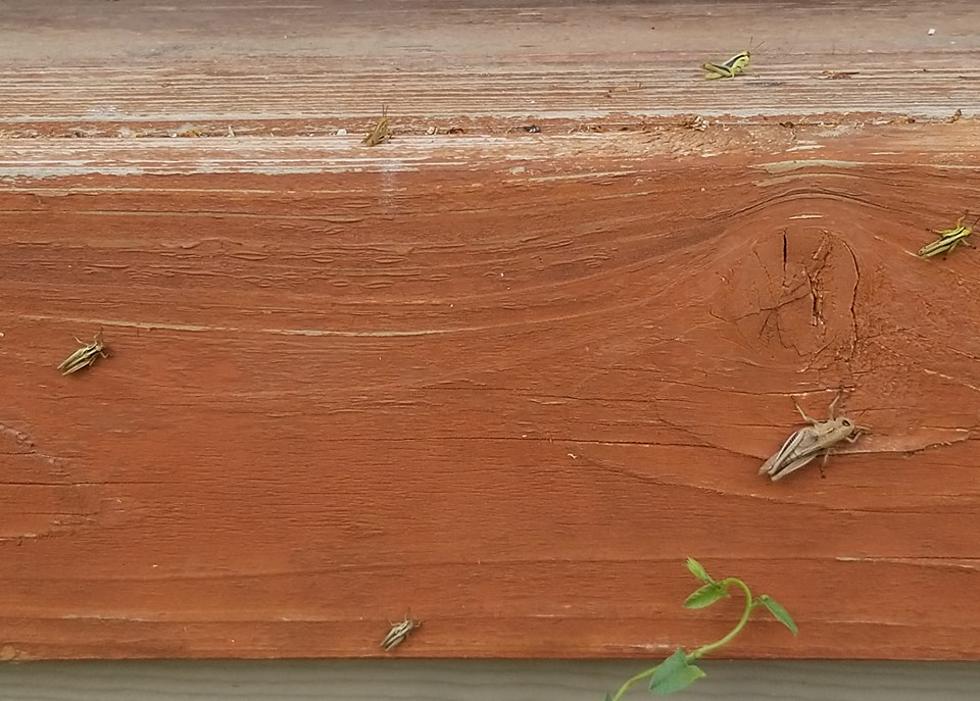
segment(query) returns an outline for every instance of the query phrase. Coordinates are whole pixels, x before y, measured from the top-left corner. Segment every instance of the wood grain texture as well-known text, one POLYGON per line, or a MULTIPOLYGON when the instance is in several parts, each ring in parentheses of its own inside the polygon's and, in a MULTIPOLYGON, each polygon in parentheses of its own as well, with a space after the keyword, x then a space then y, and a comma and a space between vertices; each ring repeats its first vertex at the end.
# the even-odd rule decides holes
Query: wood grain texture
POLYGON ((4 2, 0 26, 0 96, 0 134, 105 135, 126 137, 172 133, 224 135, 230 125, 236 133, 331 133, 339 127, 360 129, 387 102, 402 133, 420 132, 444 119, 468 127, 467 119, 500 119, 499 130, 515 127, 514 118, 600 120, 629 125, 642 116, 692 113, 742 116, 836 113, 885 113, 942 118, 960 108, 966 117, 980 114, 975 64, 980 56, 980 7, 971 0, 944 0, 939 7, 907 0, 879 2, 726 2, 682 1, 647 3, 532 2, 339 1, 310 3, 253 2, 234 6, 189 0, 167 2, 89 3, 76 0, 55 4, 4 2), (703 81, 700 65, 707 60, 720 61, 750 46, 755 49, 752 72, 736 81, 703 81), (829 80, 827 72, 854 72, 848 80, 829 80))
MULTIPOLYGON (((404 661, 254 662, 132 662, 38 663, 0 666, 0 686, 7 701, 174 701, 193 697, 221 701, 246 698, 260 699, 346 701, 594 701, 635 671, 638 663, 592 662, 473 661, 465 662, 404 661)), ((684 692, 685 701, 750 701, 775 697, 788 701, 973 701, 980 690, 980 665, 973 663, 924 663, 732 662, 708 661, 704 665, 709 677, 684 692)), ((629 698, 645 698, 645 691, 639 690, 629 698)))
MULTIPOLYGON (((902 81, 898 96, 865 95, 867 109, 968 115, 955 122, 856 114, 765 119, 767 108, 749 102, 752 116, 688 130, 664 108, 588 118, 589 93, 541 105, 541 134, 525 133, 521 109, 506 108, 510 64, 458 78, 489 105, 480 109, 421 80, 347 81, 358 69, 376 75, 370 56, 296 50, 238 62, 246 44, 210 48, 192 31, 183 89, 144 78, 155 65, 145 42, 132 42, 132 64, 120 63, 112 31, 143 26, 153 5, 118 10, 109 38, 82 25, 44 67, 14 41, 0 91, 5 131, 0 156, 0 349, 5 367, 0 422, 0 643, 4 659, 184 657, 357 657, 377 655, 388 621, 410 612, 426 624, 397 654, 408 657, 652 657, 723 634, 738 611, 734 601, 697 613, 679 608, 692 583, 681 562, 693 553, 718 574, 737 574, 781 600, 802 624, 798 640, 772 622, 758 622, 729 651, 734 657, 980 659, 977 438, 980 383, 976 252, 964 248, 945 260, 921 261, 913 252, 978 202, 980 131, 954 82, 902 81), (797 424, 793 398, 819 416, 839 388, 847 389, 846 410, 875 431, 832 461, 823 480, 816 468, 771 486, 755 470, 797 424), (327 130, 371 113, 396 85, 418 97, 392 142, 370 150, 327 130), (344 77, 295 94, 278 76, 266 91, 227 76, 306 60, 343 63, 344 77), (113 357, 65 379, 54 366, 101 327, 113 357), (424 134, 426 126, 465 120, 466 134, 424 134), (84 51, 120 81, 78 68, 84 51), (173 125, 196 114, 203 125, 172 132, 173 125), (305 132, 304 114, 321 114, 305 132)), ((739 80, 718 87, 705 102, 677 102, 676 111, 730 112, 736 91, 762 98, 761 85, 739 80)), ((773 102, 772 110, 807 112, 857 105, 835 81, 814 80, 822 103, 773 102)), ((800 5, 727 5, 735 17, 773 17, 777 30, 801 21, 800 5)), ((608 49, 592 60, 633 81, 648 61, 608 49)), ((447 38, 462 30, 432 6, 404 18, 447 38)), ((338 36, 387 36, 354 11, 338 36)), ((539 11, 594 24, 596 8, 544 6, 539 11)), ((519 63, 521 43, 491 31, 485 40, 519 63)), ((911 3, 889 3, 886 17, 922 17, 911 3)), ((580 82, 567 46, 558 48, 570 84, 580 82)), ((22 29, 36 17, 22 6, 5 26, 22 29)), ((973 4, 949 3, 949 18, 973 18, 973 4)), ((953 65, 960 47, 922 58, 953 65)), ((399 5, 376 4, 366 17, 387 18, 399 5)), ((506 21, 478 15, 471 33, 506 21)), ((180 4, 206 29, 209 12, 180 4)), ((387 51, 410 62, 411 48, 395 43, 387 51)), ((879 30, 867 40, 906 48, 879 30)), ((832 20, 819 9, 809 14, 814 28, 832 20)), ((656 6, 614 6, 628 17, 656 6)), ((268 30, 267 11, 245 25, 268 30)))

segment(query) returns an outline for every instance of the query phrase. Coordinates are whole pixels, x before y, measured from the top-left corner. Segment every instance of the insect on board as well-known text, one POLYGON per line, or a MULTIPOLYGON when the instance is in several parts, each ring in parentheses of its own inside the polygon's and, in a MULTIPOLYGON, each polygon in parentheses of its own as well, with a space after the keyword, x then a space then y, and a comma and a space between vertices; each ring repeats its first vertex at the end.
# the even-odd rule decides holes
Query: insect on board
MULTIPOLYGON (((710 80, 724 78, 733 78, 743 73, 750 63, 751 57, 751 50, 745 50, 733 56, 721 64, 709 62, 702 64, 702 69, 706 71, 704 78, 710 80)), ((756 48, 762 47, 760 43, 756 48)))
POLYGON ((362 143, 368 146, 375 146, 385 142, 391 138, 390 123, 387 113, 387 106, 382 106, 382 118, 373 126, 362 141, 362 143))
POLYGON ((87 344, 76 338, 75 340, 83 347, 78 349, 69 356, 59 365, 57 369, 62 371, 62 375, 69 375, 94 364, 99 357, 108 358, 102 338, 102 331, 100 330, 95 336, 92 342, 87 344))
POLYGON ((399 623, 393 623, 391 628, 380 644, 385 651, 390 651, 405 641, 410 633, 421 626, 421 622, 407 617, 399 623))
POLYGON ((843 440, 852 443, 858 439, 863 432, 870 432, 869 428, 856 425, 850 418, 834 416, 835 407, 841 396, 839 392, 828 409, 829 418, 823 422, 808 416, 799 405, 794 403, 801 416, 809 425, 794 432, 784 443, 781 448, 762 465, 759 471, 759 475, 769 475, 772 481, 777 481, 800 469, 823 453, 823 465, 825 465, 834 446, 843 440))
POLYGON ((934 232, 940 236, 937 240, 921 248, 918 252, 918 257, 929 258, 939 254, 947 255, 959 245, 974 247, 965 240, 972 234, 973 229, 980 220, 980 215, 969 227, 963 224, 966 215, 962 215, 954 227, 934 232))

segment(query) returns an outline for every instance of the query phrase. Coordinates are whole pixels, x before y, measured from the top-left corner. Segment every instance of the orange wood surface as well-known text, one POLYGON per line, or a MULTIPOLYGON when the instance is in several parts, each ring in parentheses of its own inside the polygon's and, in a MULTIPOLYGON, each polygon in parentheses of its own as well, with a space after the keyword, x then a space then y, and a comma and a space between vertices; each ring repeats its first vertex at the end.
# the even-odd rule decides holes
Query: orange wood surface
POLYGON ((913 253, 966 211, 980 215, 980 99, 962 60, 980 55, 980 11, 967 2, 945 2, 943 26, 929 37, 929 12, 910 2, 810 10, 797 3, 544 4, 340 3, 255 7, 223 15, 201 3, 70 3, 56 9, 7 4, 0 27, 0 654, 4 659, 155 657, 351 657, 376 655, 389 621, 410 613, 425 625, 397 654, 428 657, 653 657, 721 635, 738 615, 737 601, 689 612, 679 606, 694 585, 682 562, 693 554, 718 575, 735 574, 783 602, 801 625, 796 639, 772 621, 755 623, 726 653, 736 657, 980 659, 980 468, 977 457, 980 374, 980 252, 964 247, 946 259, 920 260, 913 253), (776 485, 756 470, 799 423, 792 399, 819 418, 840 388, 845 412, 874 431, 832 458, 822 479, 816 464, 776 485), (745 48, 730 38, 744 31, 766 41, 753 75, 735 81, 701 82, 697 63, 745 48), (56 364, 101 328, 112 357, 64 378, 56 364), (383 102, 389 105, 396 137, 373 149, 358 143, 383 102), (927 69, 914 77, 893 67, 901 56, 927 69), (827 80, 824 69, 859 71, 852 79, 827 80), (709 121, 704 131, 689 128, 694 113, 709 121))

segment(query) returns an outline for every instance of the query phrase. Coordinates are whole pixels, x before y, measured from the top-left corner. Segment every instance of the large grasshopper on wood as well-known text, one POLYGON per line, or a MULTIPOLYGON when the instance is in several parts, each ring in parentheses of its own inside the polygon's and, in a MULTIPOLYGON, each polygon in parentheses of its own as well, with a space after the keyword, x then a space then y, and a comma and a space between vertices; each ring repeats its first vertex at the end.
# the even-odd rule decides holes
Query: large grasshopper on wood
POLYGON ((781 448, 762 465, 759 471, 759 475, 769 475, 772 481, 777 481, 800 469, 823 453, 823 465, 825 465, 831 453, 832 448, 841 441, 852 443, 858 439, 863 432, 870 432, 869 428, 856 425, 851 419, 844 417, 834 417, 835 407, 841 396, 839 392, 828 409, 829 418, 823 422, 808 416, 794 401, 796 408, 802 417, 809 425, 794 432, 784 443, 781 448))

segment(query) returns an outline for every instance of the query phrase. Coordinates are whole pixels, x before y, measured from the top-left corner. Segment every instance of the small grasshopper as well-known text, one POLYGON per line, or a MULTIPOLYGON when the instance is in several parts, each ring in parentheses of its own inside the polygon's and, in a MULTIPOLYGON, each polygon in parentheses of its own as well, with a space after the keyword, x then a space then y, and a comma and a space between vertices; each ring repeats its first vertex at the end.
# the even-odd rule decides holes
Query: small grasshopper
POLYGON ((102 331, 100 330, 95 336, 93 341, 87 345, 75 337, 75 340, 83 346, 74 352, 59 365, 57 369, 62 371, 62 375, 69 375, 93 364, 99 357, 108 358, 102 338, 102 331))
POLYGON ((918 256, 928 258, 942 253, 944 257, 958 245, 962 245, 973 248, 965 239, 972 234, 973 229, 980 220, 980 216, 969 226, 963 225, 965 214, 959 218, 955 227, 947 229, 936 231, 939 236, 937 240, 921 248, 918 252, 918 256))
MULTIPOLYGON (((743 73, 750 63, 751 55, 751 50, 745 50, 733 56, 723 63, 719 64, 708 62, 701 65, 702 69, 706 71, 704 78, 710 80, 724 78, 733 78, 743 73)), ((755 48, 761 47, 761 44, 755 48)))
POLYGON ((373 126, 362 141, 362 143, 368 146, 375 146, 385 142, 391 138, 390 123, 387 114, 387 106, 382 106, 382 118, 373 126))
POLYGON ((811 425, 795 431, 785 442, 780 449, 763 464, 759 471, 760 475, 768 474, 772 481, 776 481, 805 466, 823 452, 823 466, 827 462, 833 446, 843 440, 853 444, 862 433, 871 431, 866 427, 859 426, 849 419, 844 417, 834 418, 834 409, 841 396, 839 392, 828 409, 829 417, 827 421, 819 421, 810 417, 793 401, 803 419, 811 425))
POLYGON ((396 647, 404 641, 412 631, 421 626, 421 622, 407 617, 402 621, 397 623, 393 623, 391 628, 380 644, 385 651, 390 651, 396 647))

